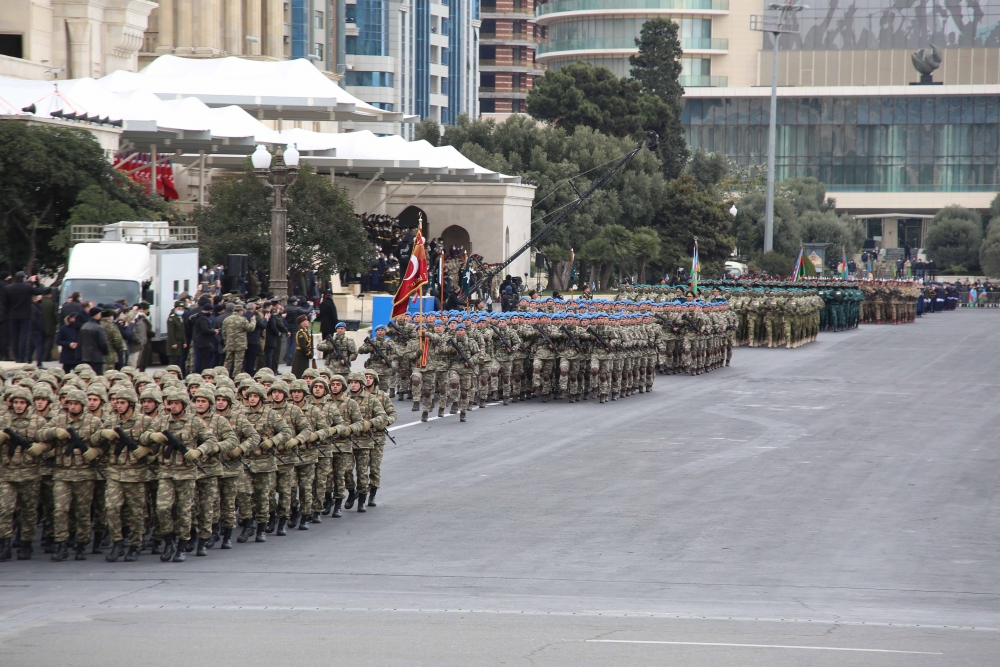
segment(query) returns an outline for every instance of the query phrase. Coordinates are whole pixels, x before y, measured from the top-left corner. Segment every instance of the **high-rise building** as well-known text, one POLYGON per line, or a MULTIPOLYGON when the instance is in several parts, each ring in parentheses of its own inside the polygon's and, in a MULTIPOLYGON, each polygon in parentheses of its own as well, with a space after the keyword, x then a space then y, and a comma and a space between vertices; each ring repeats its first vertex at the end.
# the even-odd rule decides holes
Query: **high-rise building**
POLYGON ((730 7, 730 0, 550 0, 538 6, 536 22, 547 31, 547 40, 538 46, 537 60, 549 69, 558 69, 563 65, 581 61, 608 68, 618 76, 627 76, 629 72, 628 57, 638 51, 635 42, 646 20, 665 17, 679 24, 683 52, 681 83, 687 87, 749 85, 753 71, 748 64, 730 54, 730 38, 740 35, 734 42, 753 41, 748 29, 750 5, 755 3, 739 0, 730 7))
POLYGON ((99 78, 117 70, 137 71, 139 65, 137 55, 142 45, 150 14, 156 10, 157 4, 144 0, 4 0, 0 5, 0 75, 32 79, 59 79, 89 77, 99 78))
MULTIPOLYGON (((453 123, 459 114, 477 115, 479 12, 478 0, 348 0, 345 7, 346 29, 346 71, 342 85, 353 95, 380 108, 433 119, 445 124, 453 123)), ((386 127, 354 123, 353 129, 365 129, 385 133, 386 127)), ((412 125, 396 125, 395 132, 411 136, 412 125)))
POLYGON ((536 49, 544 37, 544 28, 535 22, 535 0, 485 0, 482 9, 483 24, 480 33, 480 83, 479 89, 480 111, 485 114, 525 113, 525 100, 533 85, 534 78, 545 73, 536 61, 536 49))

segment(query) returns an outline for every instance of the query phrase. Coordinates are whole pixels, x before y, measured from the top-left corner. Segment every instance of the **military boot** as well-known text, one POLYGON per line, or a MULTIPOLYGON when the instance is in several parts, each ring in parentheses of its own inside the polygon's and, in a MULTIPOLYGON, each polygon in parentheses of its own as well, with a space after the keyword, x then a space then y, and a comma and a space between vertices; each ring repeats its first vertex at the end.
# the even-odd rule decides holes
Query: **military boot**
POLYGON ((288 520, 286 525, 290 529, 294 529, 298 523, 302 516, 298 507, 297 507, 292 510, 291 515, 288 520))
POLYGON ((265 525, 265 532, 269 534, 274 532, 277 519, 277 514, 273 511, 269 514, 269 518, 265 525))
POLYGON ((322 523, 320 516, 320 513, 316 512, 314 512, 311 516, 309 523, 314 524, 318 524, 322 523))
POLYGON ((68 543, 64 541, 55 544, 55 550, 51 557, 51 561, 64 561, 69 559, 68 547, 68 543))
POLYGON ((335 502, 332 514, 333 518, 340 518, 342 515, 342 510, 341 510, 343 499, 337 498, 335 502))
POLYGON ((178 539, 176 548, 172 560, 174 562, 184 562, 186 559, 187 548, 189 540, 183 539, 178 539))
POLYGON ((135 562, 138 558, 140 551, 140 546, 135 545, 133 546, 129 546, 126 554, 124 558, 124 562, 135 562))
POLYGON ((265 533, 266 523, 258 523, 256 526, 256 533, 255 542, 261 543, 262 542, 266 542, 266 537, 265 533))
POLYGON ((466 422, 466 412, 467 411, 464 410, 460 411, 460 422, 466 422))
POLYGON ((189 537, 185 542, 184 549, 185 553, 192 553, 195 549, 195 547, 199 538, 198 533, 196 528, 192 527, 189 537))
POLYGON ((486 406, 486 400, 481 398, 479 402, 479 407, 481 408, 485 408, 486 406))
POLYGON ((345 503, 344 504, 344 508, 349 510, 353 508, 354 503, 357 497, 357 492, 353 488, 349 493, 345 503))
POLYGON ((74 560, 79 561, 87 560, 86 551, 86 544, 77 544, 75 552, 74 560))
POLYGON ((222 530, 222 543, 220 547, 222 549, 227 550, 232 548, 232 543, 231 539, 233 528, 231 527, 227 527, 222 530))
POLYGON ((212 524, 212 533, 210 537, 206 540, 206 548, 213 548, 220 538, 220 524, 217 522, 212 524))
POLYGON ((391 399, 395 397, 396 395, 396 390, 393 386, 389 391, 389 398, 391 399))
POLYGON ((241 543, 245 543, 255 536, 255 525, 252 519, 243 519, 243 529, 241 533, 237 538, 237 542, 241 543))
POLYGON ((30 560, 32 556, 33 551, 31 542, 23 540, 19 543, 17 557, 18 560, 30 560))
POLYGON ((505 396, 502 400, 502 402, 504 406, 508 405, 508 398, 506 397, 505 396))
POLYGON ((275 533, 276 536, 286 536, 287 534, 286 528, 287 520, 286 518, 278 518, 277 529, 275 533))
POLYGON ((117 561, 117 560, 125 555, 127 546, 125 540, 123 539, 114 543, 110 552, 105 558, 106 562, 112 563, 117 561))
POLYGON ((101 532, 96 532, 94 536, 94 540, 92 545, 91 552, 94 555, 100 555, 104 553, 101 547, 103 542, 105 533, 101 532))
POLYGON ((164 562, 170 561, 173 556, 175 547, 173 534, 169 534, 164 536, 162 553, 160 555, 160 560, 164 562))
POLYGON ((443 406, 438 408, 438 412, 437 415, 439 418, 443 418, 445 409, 443 406))
POLYGON ((327 492, 324 497, 324 501, 322 513, 324 515, 329 515, 332 509, 333 502, 332 493, 327 492))
POLYGON ((298 530, 310 530, 308 525, 309 521, 309 517, 305 516, 302 516, 300 521, 298 525, 298 530))
POLYGON ((7 561, 12 559, 12 547, 13 539, 11 536, 6 538, 0 539, 0 561, 7 561))
POLYGON ((421 415, 421 422, 427 422, 428 420, 428 411, 423 411, 421 415))
POLYGON ((453 402, 450 409, 450 414, 456 414, 458 411, 458 404, 457 402, 453 402))
POLYGON ((198 538, 196 556, 200 557, 207 556, 207 544, 210 538, 198 538))
POLYGON ((151 553, 153 555, 159 555, 163 553, 163 544, 162 540, 157 539, 153 539, 150 541, 151 553))
POLYGON ((367 498, 367 494, 361 493, 358 497, 358 508, 357 510, 360 514, 367 511, 365 506, 367 498))
POLYGON ((375 497, 378 487, 370 486, 370 491, 368 499, 368 507, 377 507, 376 503, 374 501, 375 497))
POLYGON ((420 407, 420 402, 418 401, 414 401, 412 406, 411 411, 418 411, 420 407))

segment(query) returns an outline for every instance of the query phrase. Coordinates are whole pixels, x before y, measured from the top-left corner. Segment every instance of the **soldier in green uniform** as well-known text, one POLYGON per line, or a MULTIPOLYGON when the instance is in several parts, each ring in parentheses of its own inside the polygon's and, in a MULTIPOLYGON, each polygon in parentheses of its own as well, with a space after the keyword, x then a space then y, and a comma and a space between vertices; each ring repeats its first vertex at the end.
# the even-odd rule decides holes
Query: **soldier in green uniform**
POLYGON ((453 337, 447 337, 447 343, 442 345, 443 352, 449 356, 449 385, 453 393, 458 392, 458 401, 452 405, 452 415, 458 408, 461 423, 466 421, 466 412, 469 406, 470 395, 480 354, 479 346, 473 338, 468 335, 465 324, 457 324, 453 337))
MULTIPOLYGON (((233 390, 227 387, 221 387, 216 391, 215 406, 217 415, 227 420, 238 438, 238 443, 223 456, 232 463, 229 468, 224 470, 219 480, 220 514, 220 524, 222 540, 221 549, 232 549, 231 536, 236 524, 236 513, 237 499, 240 498, 241 513, 250 514, 252 507, 249 479, 243 464, 238 462, 244 454, 259 446, 261 439, 257 431, 244 415, 242 410, 237 407, 238 403, 233 390)), ((241 522, 245 526, 248 537, 253 535, 256 527, 252 517, 241 516, 241 522)))
POLYGON ((334 374, 349 374, 351 369, 351 363, 358 357, 358 350, 356 344, 346 334, 346 323, 338 322, 335 328, 335 334, 317 345, 318 350, 325 352, 325 364, 334 374))
POLYGON ((220 537, 220 497, 219 483, 225 471, 222 458, 237 447, 239 441, 235 431, 226 419, 215 412, 216 391, 210 383, 198 388, 193 401, 195 412, 208 428, 214 437, 215 442, 206 452, 196 484, 197 498, 195 510, 195 517, 197 525, 197 547, 196 556, 207 556, 207 549, 214 545, 220 537))
POLYGON ((382 406, 385 412, 387 420, 385 428, 379 429, 374 429, 375 446, 371 454, 369 466, 370 473, 369 478, 369 485, 370 491, 368 499, 368 507, 376 507, 375 496, 381 485, 381 464, 383 459, 388 429, 397 419, 397 413, 388 394, 379 389, 378 378, 373 369, 368 369, 364 372, 365 378, 365 391, 376 398, 382 406))
MULTIPOLYGON (((353 452, 355 463, 358 512, 364 512, 369 490, 369 477, 370 457, 375 445, 374 432, 387 428, 388 418, 379 400, 374 396, 364 391, 364 373, 353 372, 347 378, 352 400, 356 403, 362 420, 360 429, 355 440, 353 452)), ((346 504, 346 509, 351 509, 352 503, 350 497, 346 504)))
MULTIPOLYGON (((350 490, 348 510, 352 506, 356 495, 356 486, 353 478, 354 460, 353 436, 360 434, 364 427, 364 419, 358 405, 347 390, 347 381, 342 375, 333 375, 330 381, 331 398, 328 410, 338 410, 342 421, 341 428, 338 432, 333 444, 333 482, 334 506, 332 516, 338 518, 342 516, 341 508, 348 489, 350 490)), ((327 421, 334 422, 329 416, 327 421)))
POLYGON ((108 344, 108 351, 105 356, 103 369, 114 369, 120 366, 120 353, 124 353, 127 347, 119 329, 114 320, 116 313, 115 308, 105 308, 102 312, 102 319, 98 322, 105 331, 108 344))
MULTIPOLYGON (((256 529, 255 542, 266 542, 265 529, 270 516, 274 495, 275 474, 277 466, 274 449, 284 445, 295 436, 291 428, 266 402, 267 397, 265 387, 255 382, 247 390, 247 405, 243 413, 246 418, 256 430, 261 439, 261 443, 245 453, 245 459, 251 468, 252 508, 256 529)), ((246 542, 254 533, 245 529, 237 539, 241 543, 246 542)))
POLYGON ((35 535, 41 481, 40 458, 42 447, 31 444, 37 438, 39 430, 48 424, 47 414, 39 415, 32 408, 32 395, 26 388, 15 387, 9 396, 11 409, 0 420, 0 561, 9 560, 12 555, 14 515, 17 508, 20 539, 18 546, 18 560, 25 560, 31 557, 32 549, 31 545, 35 535), (16 435, 24 439, 24 443, 11 442, 12 438, 3 429, 11 429, 16 435))
POLYGON ((247 334, 256 329, 256 319, 248 320, 243 316, 244 306, 242 302, 236 301, 231 315, 225 318, 222 325, 221 334, 226 355, 224 365, 231 377, 242 370, 245 354, 248 346, 247 334))
POLYGON ((305 416, 310 426, 310 436, 301 441, 298 449, 301 459, 295 458, 295 485, 297 492, 292 499, 292 512, 289 523, 289 528, 294 528, 297 522, 300 530, 308 530, 308 523, 320 523, 319 513, 322 507, 318 505, 314 496, 317 465, 319 460, 319 443, 329 438, 330 430, 322 407, 309 399, 309 388, 305 380, 293 380, 289 386, 291 401, 305 416))
POLYGON ((287 535, 286 526, 290 517, 293 492, 296 481, 296 462, 307 463, 298 448, 311 437, 312 431, 309 421, 299 408, 289 400, 289 387, 284 381, 278 380, 272 384, 270 391, 271 409, 292 429, 292 437, 275 449, 283 454, 283 462, 279 462, 276 471, 276 488, 278 495, 277 507, 271 514, 271 521, 277 517, 277 536, 287 535))
POLYGON ((366 339, 358 350, 358 354, 370 354, 363 364, 366 369, 373 369, 381 379, 379 388, 385 391, 389 391, 389 379, 392 372, 392 361, 396 354, 395 344, 386 336, 386 328, 383 324, 375 328, 375 337, 366 339))

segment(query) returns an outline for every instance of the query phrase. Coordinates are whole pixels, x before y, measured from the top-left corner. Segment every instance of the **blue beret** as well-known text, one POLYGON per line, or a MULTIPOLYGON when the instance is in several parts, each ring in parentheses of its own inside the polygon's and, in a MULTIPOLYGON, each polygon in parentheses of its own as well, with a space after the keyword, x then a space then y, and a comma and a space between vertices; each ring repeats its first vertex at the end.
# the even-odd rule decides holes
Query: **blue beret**
POLYGON ((347 328, 347 325, 343 322, 338 322, 335 327, 336 330, 336 328, 340 328, 342 327, 347 328))

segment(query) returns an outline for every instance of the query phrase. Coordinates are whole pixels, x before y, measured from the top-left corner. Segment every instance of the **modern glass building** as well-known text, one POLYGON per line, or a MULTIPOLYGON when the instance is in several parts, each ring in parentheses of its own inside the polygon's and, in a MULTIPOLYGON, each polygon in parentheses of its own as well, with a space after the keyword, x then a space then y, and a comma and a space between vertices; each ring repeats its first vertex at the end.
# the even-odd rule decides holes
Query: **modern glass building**
MULTIPOLYGON (((434 119, 445 124, 453 123, 460 113, 478 114, 476 90, 478 83, 478 0, 348 0, 345 7, 345 50, 346 70, 342 84, 352 95, 381 108, 434 119)), ((366 129, 381 133, 387 132, 384 124, 370 126, 356 123, 351 129, 366 129)), ((411 138, 413 130, 412 124, 396 126, 393 131, 411 138)))

